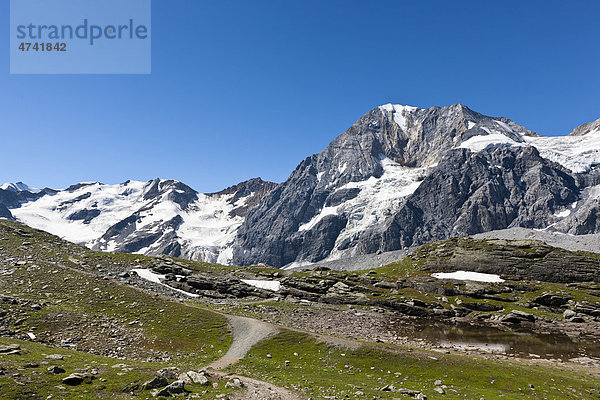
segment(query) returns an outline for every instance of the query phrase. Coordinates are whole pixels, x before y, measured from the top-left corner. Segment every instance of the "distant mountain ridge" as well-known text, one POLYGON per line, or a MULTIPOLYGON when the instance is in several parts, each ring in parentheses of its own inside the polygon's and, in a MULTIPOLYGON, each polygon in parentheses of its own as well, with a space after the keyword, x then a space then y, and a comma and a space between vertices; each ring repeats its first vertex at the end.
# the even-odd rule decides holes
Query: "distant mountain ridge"
POLYGON ((229 263, 232 243, 235 237, 236 230, 246 214, 249 205, 254 204, 276 184, 256 178, 217 193, 202 195, 179 181, 155 179, 147 182, 129 181, 116 185, 106 185, 96 182, 75 184, 64 190, 52 191, 48 189, 34 193, 29 192, 23 185, 19 192, 0 188, 0 203, 8 205, 6 209, 0 208, 0 217, 18 220, 34 227, 48 231, 74 242, 83 244, 94 250, 114 251, 152 255, 163 254, 213 262, 229 263))
POLYGON ((157 179, 147 182, 128 181, 118 185, 81 183, 60 191, 31 188, 21 183, 0 185, 0 218, 15 219, 97 250, 150 254, 164 254, 226 264, 243 265, 263 262, 278 267, 303 265, 379 252, 402 250, 432 241, 515 227, 550 230, 579 235, 600 233, 600 120, 582 125, 564 137, 543 137, 506 118, 485 116, 460 104, 422 109, 416 107, 387 104, 369 111, 321 152, 303 160, 284 183, 277 184, 256 178, 235 185, 216 193, 201 194, 179 181, 157 179))

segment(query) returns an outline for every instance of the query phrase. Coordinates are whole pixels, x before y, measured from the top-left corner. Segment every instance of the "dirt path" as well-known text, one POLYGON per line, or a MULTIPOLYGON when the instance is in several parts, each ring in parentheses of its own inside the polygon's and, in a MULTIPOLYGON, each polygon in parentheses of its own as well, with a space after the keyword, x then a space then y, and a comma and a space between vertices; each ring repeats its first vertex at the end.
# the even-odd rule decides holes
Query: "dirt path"
POLYGON ((208 365, 208 367, 218 370, 224 368, 237 362, 246 355, 251 348, 260 341, 278 332, 277 328, 270 324, 254 319, 218 313, 228 318, 232 328, 233 341, 227 353, 221 358, 208 365))
POLYGON ((230 380, 239 379, 245 389, 245 390, 229 395, 229 399, 234 400, 307 400, 307 397, 278 386, 269 383, 244 376, 233 374, 228 374, 221 371, 209 371, 211 376, 224 380, 230 380))
POLYGON ((231 381, 237 379, 241 382, 242 387, 246 389, 240 393, 232 395, 231 400, 305 400, 305 397, 286 389, 267 382, 235 374, 230 374, 220 371, 225 368, 236 363, 247 354, 252 347, 259 342, 280 331, 273 325, 255 319, 224 314, 216 312, 228 318, 232 328, 233 340, 228 352, 221 358, 208 365, 209 373, 213 376, 223 380, 227 380, 231 381))

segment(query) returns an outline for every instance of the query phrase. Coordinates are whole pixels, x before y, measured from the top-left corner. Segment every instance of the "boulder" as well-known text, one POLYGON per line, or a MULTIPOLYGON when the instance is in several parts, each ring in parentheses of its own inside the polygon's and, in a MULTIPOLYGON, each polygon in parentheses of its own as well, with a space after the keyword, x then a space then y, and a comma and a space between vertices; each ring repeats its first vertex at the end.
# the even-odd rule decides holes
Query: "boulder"
POLYGON ((77 373, 73 373, 68 376, 62 379, 62 383, 68 385, 72 386, 76 386, 81 384, 85 382, 86 383, 90 383, 93 378, 93 376, 87 374, 77 373))
POLYGON ((533 304, 534 303, 545 306, 552 307, 559 307, 564 306, 567 302, 573 298, 570 296, 560 295, 548 293, 545 293, 533 300, 533 304))
POLYGON ((181 380, 178 380, 161 389, 155 392, 154 395, 156 397, 161 397, 159 396, 167 397, 171 396, 173 394, 178 394, 185 393, 186 391, 185 386, 185 382, 181 380))
POLYGON ((519 324, 523 322, 535 322, 536 318, 534 315, 519 310, 515 310, 501 318, 501 321, 507 323, 519 324))
POLYGON ((156 376, 156 377, 149 381, 145 382, 142 386, 142 390, 147 390, 160 388, 164 387, 168 385, 168 382, 166 378, 162 376, 156 376))
POLYGON ((201 385, 207 385, 210 383, 205 373, 198 373, 194 371, 188 371, 187 374, 193 383, 201 385))
POLYGON ((176 371, 179 369, 172 367, 168 368, 164 368, 158 371, 158 375, 167 379, 168 380, 173 380, 177 379, 176 371))

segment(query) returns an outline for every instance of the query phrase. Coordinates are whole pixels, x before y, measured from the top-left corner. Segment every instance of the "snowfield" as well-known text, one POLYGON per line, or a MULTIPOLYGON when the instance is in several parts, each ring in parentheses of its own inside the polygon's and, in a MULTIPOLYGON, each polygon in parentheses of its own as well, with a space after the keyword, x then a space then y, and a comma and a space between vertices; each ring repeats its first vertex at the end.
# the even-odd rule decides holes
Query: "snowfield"
MULTIPOLYGON (((106 185, 98 183, 86 184, 74 190, 63 190, 53 195, 47 195, 34 202, 24 203, 21 207, 10 210, 16 219, 30 226, 47 231, 75 243, 81 244, 93 249, 105 251, 118 251, 118 242, 101 238, 109 228, 131 216, 136 216, 134 231, 161 235, 175 234, 177 240, 185 250, 185 257, 226 264, 231 261, 232 253, 231 247, 239 226, 243 221, 243 217, 231 216, 230 212, 237 206, 243 205, 245 198, 240 199, 234 205, 229 202, 233 194, 218 196, 201 194, 184 209, 171 198, 178 190, 170 189, 158 198, 145 196, 151 188, 151 182, 129 181, 118 185, 106 185), (165 228, 161 224, 169 221, 179 215, 183 221, 174 228, 165 228), (98 213, 89 220, 73 218, 79 213, 98 213)), ((163 244, 158 240, 148 246, 134 252, 140 254, 155 254, 163 244)))
POLYGON ((457 271, 450 273, 435 273, 431 276, 438 279, 448 279, 466 281, 471 281, 493 283, 500 283, 505 281, 498 276, 499 275, 491 274, 465 271, 457 271))
POLYGON ((278 281, 260 280, 248 280, 242 279, 241 281, 251 286, 259 288, 276 292, 280 290, 282 284, 278 281))
POLYGON ((594 165, 600 165, 600 131, 595 131, 582 136, 563 136, 555 137, 525 138, 529 144, 535 147, 539 150, 541 156, 548 159, 556 162, 568 169, 576 173, 588 172, 594 165))

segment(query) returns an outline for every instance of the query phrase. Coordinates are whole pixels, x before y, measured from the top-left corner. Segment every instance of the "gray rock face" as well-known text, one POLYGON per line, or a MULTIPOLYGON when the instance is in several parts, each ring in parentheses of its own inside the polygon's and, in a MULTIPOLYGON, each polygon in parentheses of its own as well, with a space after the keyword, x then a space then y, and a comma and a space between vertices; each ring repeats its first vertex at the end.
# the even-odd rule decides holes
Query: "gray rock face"
POLYGON ((2 204, 0 204, 0 218, 8 219, 10 220, 14 220, 14 218, 8 208, 2 204))
POLYGON ((558 210, 567 207, 578 199, 579 190, 573 177, 560 166, 540 157, 536 149, 532 147, 516 148, 501 147, 476 153, 465 150, 453 150, 424 181, 382 232, 372 232, 359 244, 365 254, 380 250, 391 251, 437 240, 518 226, 529 228, 545 228, 557 219, 553 216, 558 210))
MULTIPOLYGON (((376 108, 365 115, 321 152, 305 159, 286 181, 269 193, 250 212, 238 232, 233 261, 237 266, 262 262, 278 267, 313 263, 321 260, 404 249, 432 241, 510 227, 543 228, 562 222, 558 214, 583 197, 585 188, 595 183, 594 172, 579 175, 541 156, 535 147, 527 145, 526 139, 540 136, 505 118, 487 117, 458 104, 446 107, 423 109, 389 105, 376 108), (512 146, 491 144, 477 152, 459 147, 475 139, 502 136, 512 146), (422 175, 405 182, 399 176, 406 171, 421 171, 422 175), (378 196, 391 198, 388 202, 373 203, 378 196)), ((598 201, 587 202, 578 209, 576 220, 567 223, 563 230, 577 234, 600 232, 598 201)))

